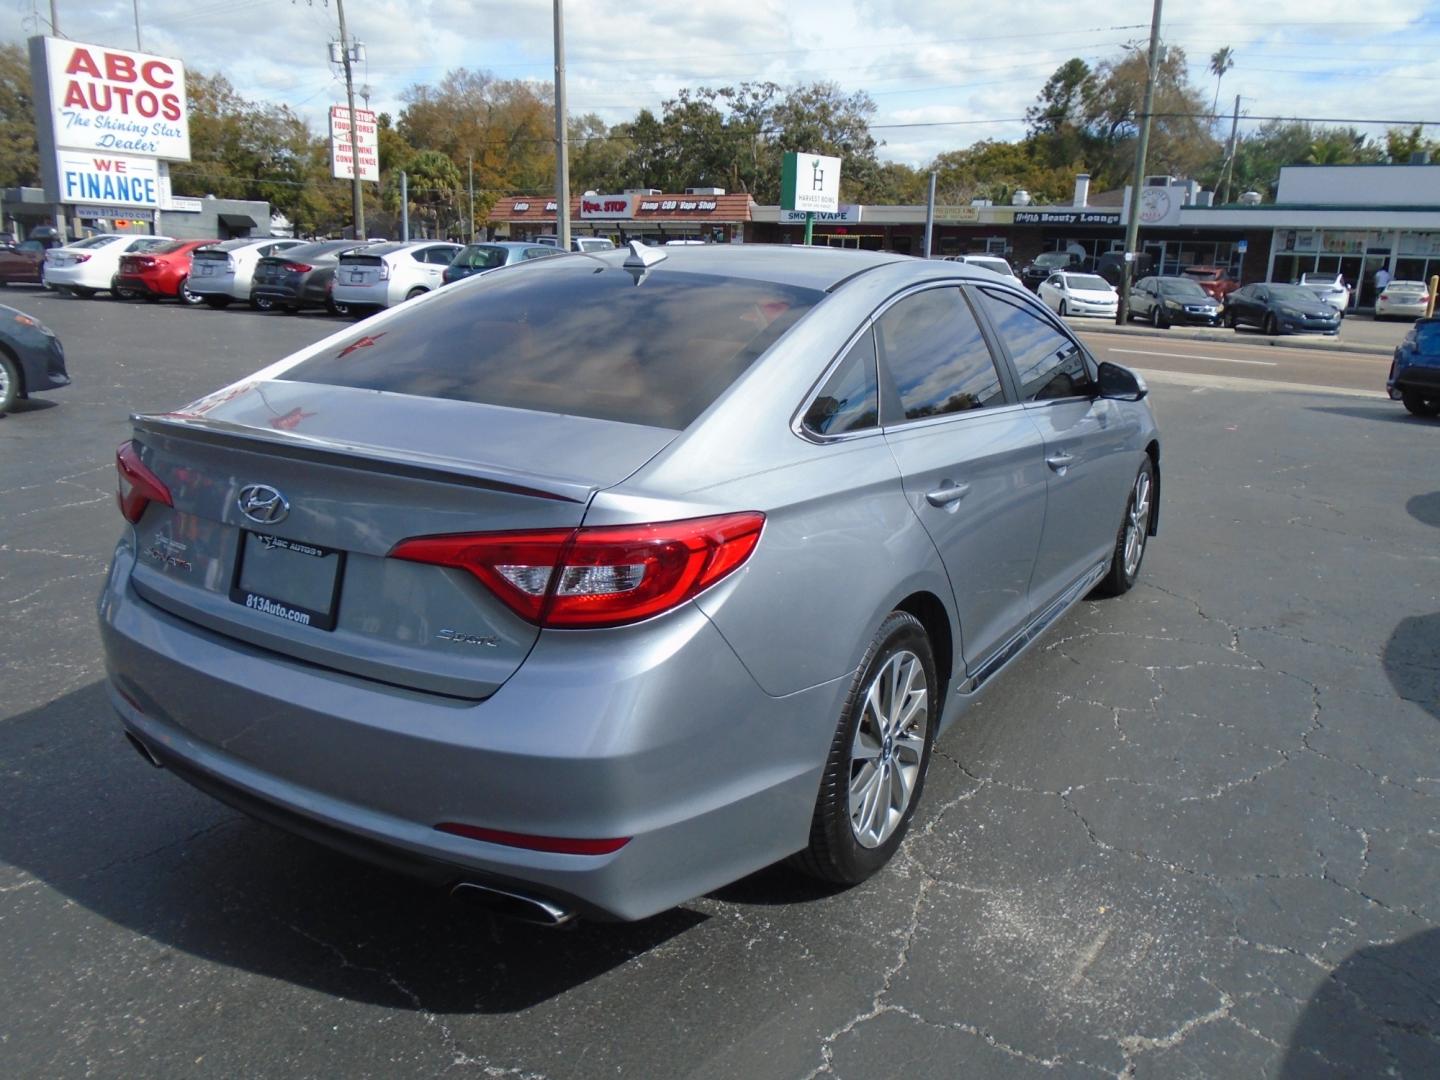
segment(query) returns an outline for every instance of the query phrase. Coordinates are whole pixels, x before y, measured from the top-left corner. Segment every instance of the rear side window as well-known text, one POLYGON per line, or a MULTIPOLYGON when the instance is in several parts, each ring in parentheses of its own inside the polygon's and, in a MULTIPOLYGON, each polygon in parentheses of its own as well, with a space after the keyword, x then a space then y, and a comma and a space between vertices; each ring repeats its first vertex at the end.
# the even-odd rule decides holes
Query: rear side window
POLYGON ((1004 396, 998 372, 974 316, 957 287, 931 289, 900 300, 883 314, 876 325, 880 352, 898 390, 905 419, 912 420, 1004 404, 1004 396))
POLYGON ((1041 401, 1089 394, 1090 380, 1082 349, 1075 341, 1058 330, 1023 299, 981 288, 977 296, 1014 362, 1022 401, 1041 401))
POLYGON ((676 271, 661 264, 641 274, 589 258, 536 259, 502 275, 485 275, 467 289, 441 291, 418 312, 401 311, 378 333, 359 330, 289 370, 280 378, 574 415, 676 429, 684 428, 741 375, 755 359, 824 296, 818 291, 769 282, 676 271))
POLYGON ((878 390, 876 356, 873 334, 868 328, 855 343, 807 410, 803 423, 811 431, 820 435, 837 435, 876 427, 878 423, 878 390))

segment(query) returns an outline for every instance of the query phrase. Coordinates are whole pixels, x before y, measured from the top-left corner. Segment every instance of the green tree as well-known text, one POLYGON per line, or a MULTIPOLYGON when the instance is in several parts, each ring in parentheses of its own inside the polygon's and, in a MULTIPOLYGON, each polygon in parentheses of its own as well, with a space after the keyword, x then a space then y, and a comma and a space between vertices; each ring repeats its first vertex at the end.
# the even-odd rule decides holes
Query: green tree
POLYGON ((460 171, 450 157, 437 150, 421 150, 409 160, 406 171, 409 175, 409 195, 414 214, 412 218, 424 227, 428 222, 428 231, 432 237, 443 237, 452 232, 461 232, 461 223, 456 210, 464 182, 460 171))
POLYGON ((2 44, 0 48, 0 187, 33 186, 40 184, 35 127, 35 115, 28 58, 25 48, 18 44, 2 44))
POLYGON ((1235 63, 1233 49, 1229 46, 1223 46, 1210 56, 1209 71, 1216 76, 1216 89, 1211 111, 1212 117, 1217 113, 1221 81, 1226 73, 1233 68, 1235 63))

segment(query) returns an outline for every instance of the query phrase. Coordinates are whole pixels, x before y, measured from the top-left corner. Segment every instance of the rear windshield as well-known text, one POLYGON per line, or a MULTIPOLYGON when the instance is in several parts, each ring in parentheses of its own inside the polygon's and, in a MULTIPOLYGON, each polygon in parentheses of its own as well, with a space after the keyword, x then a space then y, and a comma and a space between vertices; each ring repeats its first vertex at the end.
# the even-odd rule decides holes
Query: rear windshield
POLYGON ((86 249, 104 246, 123 238, 122 234, 106 234, 93 236, 70 244, 67 247, 78 249, 86 249))
POLYGON ((193 243, 189 241, 171 241, 158 244, 154 248, 147 249, 156 254, 167 254, 174 253, 193 243))
POLYGON ((276 253, 276 257, 283 256, 288 261, 303 261, 307 258, 318 258, 354 246, 354 241, 323 241, 286 249, 283 253, 276 253))
POLYGON ((484 275, 439 293, 412 311, 402 311, 374 334, 361 329, 285 372, 283 379, 465 401, 677 429, 686 427, 748 368, 752 362, 824 295, 817 291, 768 282, 670 270, 662 264, 642 275, 588 256, 531 260, 501 275, 484 275))

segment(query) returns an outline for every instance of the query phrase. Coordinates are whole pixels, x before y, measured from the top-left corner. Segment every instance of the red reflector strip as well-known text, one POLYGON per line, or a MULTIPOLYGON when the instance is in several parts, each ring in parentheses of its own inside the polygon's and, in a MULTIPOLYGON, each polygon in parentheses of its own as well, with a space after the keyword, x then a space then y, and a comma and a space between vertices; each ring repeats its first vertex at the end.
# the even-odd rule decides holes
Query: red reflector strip
POLYGON ((446 821, 435 826, 436 830, 461 837, 518 848, 553 853, 585 855, 601 855, 613 853, 629 843, 630 837, 607 839, 585 839, 549 837, 517 833, 446 821))

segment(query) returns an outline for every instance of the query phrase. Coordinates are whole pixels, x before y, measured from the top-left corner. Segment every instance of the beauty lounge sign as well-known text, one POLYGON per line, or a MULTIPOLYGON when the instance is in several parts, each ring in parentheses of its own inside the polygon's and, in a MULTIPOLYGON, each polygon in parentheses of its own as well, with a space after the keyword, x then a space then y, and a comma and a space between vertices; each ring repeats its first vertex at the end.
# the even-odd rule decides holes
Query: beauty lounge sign
POLYGON ((184 65, 179 60, 53 38, 44 38, 44 57, 54 143, 57 148, 170 160, 189 160, 190 154, 184 65))

